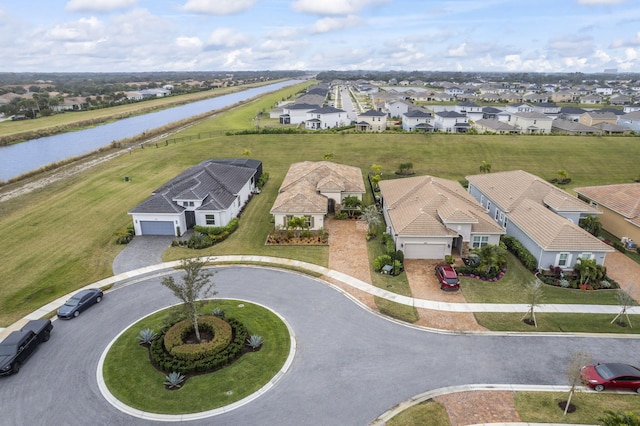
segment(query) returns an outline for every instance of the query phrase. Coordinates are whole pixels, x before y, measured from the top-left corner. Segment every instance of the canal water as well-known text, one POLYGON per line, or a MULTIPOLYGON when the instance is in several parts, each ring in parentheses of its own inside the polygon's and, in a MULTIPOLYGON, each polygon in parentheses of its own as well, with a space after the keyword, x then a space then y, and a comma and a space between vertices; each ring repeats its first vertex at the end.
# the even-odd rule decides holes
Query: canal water
POLYGON ((7 180, 52 163, 91 152, 108 145, 112 142, 132 137, 147 131, 184 119, 229 106, 261 94, 277 90, 283 87, 299 83, 299 79, 286 81, 249 89, 242 91, 142 115, 119 120, 114 122, 74 132, 69 132, 47 137, 39 138, 0 148, 0 180, 7 180))

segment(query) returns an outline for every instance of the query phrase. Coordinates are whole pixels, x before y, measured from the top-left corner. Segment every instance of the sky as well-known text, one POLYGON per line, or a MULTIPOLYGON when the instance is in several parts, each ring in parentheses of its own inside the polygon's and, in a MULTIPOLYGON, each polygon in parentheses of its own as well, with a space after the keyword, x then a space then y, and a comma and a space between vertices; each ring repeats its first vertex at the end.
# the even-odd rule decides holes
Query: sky
POLYGON ((602 72, 606 69, 616 69, 620 72, 640 72, 640 1, 636 0, 29 0, 0 0, 0 72, 96 72, 290 70, 351 70, 555 72, 602 72))

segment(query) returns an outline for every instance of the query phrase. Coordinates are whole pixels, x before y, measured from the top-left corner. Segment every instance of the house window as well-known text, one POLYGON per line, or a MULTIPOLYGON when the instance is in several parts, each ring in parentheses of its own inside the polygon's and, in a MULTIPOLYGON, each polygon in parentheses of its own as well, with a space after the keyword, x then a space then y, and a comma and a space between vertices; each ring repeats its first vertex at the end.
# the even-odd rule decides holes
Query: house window
POLYGON ((589 252, 583 252, 578 255, 578 259, 579 258, 586 260, 592 259, 594 257, 593 253, 589 252))
POLYGON ((193 207, 194 206, 194 202, 192 201, 190 201, 189 204, 190 207, 193 207))
POLYGON ((215 215, 205 215, 205 219, 206 225, 215 225, 215 215))
POLYGON ((475 248, 479 248, 489 244, 488 243, 489 237, 487 236, 482 236, 476 235, 478 236, 473 236, 472 247, 475 248))
POLYGON ((507 218, 505 215, 502 220, 502 224, 503 228, 505 228, 506 230, 507 222, 507 218))
POLYGON ((500 213, 498 209, 496 209, 495 212, 494 216, 494 220, 498 221, 499 219, 499 215, 500 213))
POLYGON ((491 206, 491 202, 488 200, 487 199, 487 204, 486 206, 487 212, 490 211, 491 206))
POLYGON ((309 228, 312 228, 313 226, 313 217, 309 216, 304 216, 306 226, 309 228))
POLYGON ((559 267, 564 267, 568 266, 569 254, 570 253, 565 252, 558 254, 558 259, 557 263, 559 267))

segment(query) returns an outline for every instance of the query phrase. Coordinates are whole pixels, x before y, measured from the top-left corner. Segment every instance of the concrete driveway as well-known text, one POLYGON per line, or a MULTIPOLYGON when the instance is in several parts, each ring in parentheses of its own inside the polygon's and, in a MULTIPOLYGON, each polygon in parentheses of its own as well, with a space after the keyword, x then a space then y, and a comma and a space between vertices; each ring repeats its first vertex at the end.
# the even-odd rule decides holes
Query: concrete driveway
MULTIPOLYGON (((211 419, 191 422, 198 425, 281 424, 312 425, 365 425, 392 406, 422 392, 447 386, 480 383, 564 385, 564 369, 572 353, 586 349, 599 361, 614 359, 623 362, 634 362, 640 343, 637 339, 611 339, 586 337, 445 335, 428 332, 381 318, 322 282, 298 274, 252 267, 220 268, 215 278, 218 297, 245 299, 270 307, 288 320, 296 335, 298 350, 290 370, 274 388, 250 404, 211 419)), ((176 302, 168 290, 159 284, 159 277, 110 291, 102 303, 72 321, 56 321, 51 340, 40 347, 19 374, 3 379, 0 394, 3 404, 2 425, 88 424, 145 425, 151 422, 131 417, 115 409, 102 398, 96 383, 96 368, 101 353, 114 336, 142 316, 176 302)))

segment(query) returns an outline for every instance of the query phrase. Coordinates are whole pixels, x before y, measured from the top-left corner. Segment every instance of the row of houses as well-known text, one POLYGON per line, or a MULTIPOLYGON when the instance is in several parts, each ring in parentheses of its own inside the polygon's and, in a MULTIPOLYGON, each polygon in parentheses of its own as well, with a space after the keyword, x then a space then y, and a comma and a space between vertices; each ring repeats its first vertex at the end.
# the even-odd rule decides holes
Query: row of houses
MULTIPOLYGON (((544 180, 523 170, 509 171, 466 176, 469 185, 467 190, 458 182, 431 176, 423 176, 386 180, 379 182, 381 208, 388 234, 392 236, 397 250, 402 250, 406 259, 442 259, 447 255, 467 255, 471 249, 498 243, 502 235, 509 235, 518 239, 536 259, 539 268, 546 269, 551 266, 569 270, 580 259, 595 259, 601 266, 612 247, 578 227, 580 219, 601 214, 605 228, 629 238, 640 240, 640 183, 575 189, 581 197, 575 197, 544 180)), ((262 162, 251 159, 211 159, 187 170, 157 190, 148 198, 130 211, 136 235, 178 235, 196 225, 223 226, 240 213, 242 207, 256 191, 256 184, 262 172, 262 162)), ((361 170, 357 167, 325 161, 291 164, 270 211, 276 227, 286 227, 292 217, 304 217, 310 230, 324 229, 326 217, 338 209, 346 197, 355 197, 361 200, 366 191, 361 170)))

